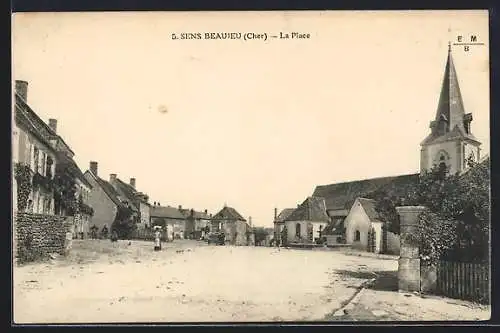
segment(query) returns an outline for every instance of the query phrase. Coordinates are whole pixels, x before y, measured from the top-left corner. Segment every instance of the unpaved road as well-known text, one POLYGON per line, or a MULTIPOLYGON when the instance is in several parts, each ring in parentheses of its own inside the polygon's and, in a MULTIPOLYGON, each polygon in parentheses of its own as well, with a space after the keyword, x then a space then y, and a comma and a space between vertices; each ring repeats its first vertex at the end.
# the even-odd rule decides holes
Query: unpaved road
POLYGON ((397 261, 344 255, 340 252, 328 251, 293 250, 257 247, 208 246, 197 241, 179 241, 165 244, 163 251, 154 253, 152 242, 133 241, 129 246, 127 240, 112 245, 110 241, 87 240, 74 242, 72 254, 66 258, 61 258, 48 263, 32 264, 14 268, 14 322, 19 323, 88 323, 133 322, 197 322, 321 320, 329 313, 340 308, 356 291, 357 287, 370 278, 370 271, 397 271, 397 261), (345 274, 346 270, 363 274, 345 274))

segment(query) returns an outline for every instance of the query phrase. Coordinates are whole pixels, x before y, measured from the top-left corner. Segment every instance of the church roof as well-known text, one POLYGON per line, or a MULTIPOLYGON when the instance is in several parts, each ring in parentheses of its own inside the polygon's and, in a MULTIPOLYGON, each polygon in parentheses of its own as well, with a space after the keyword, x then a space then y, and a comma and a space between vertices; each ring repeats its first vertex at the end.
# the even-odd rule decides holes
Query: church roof
POLYGON ((447 60, 442 85, 441 91, 438 103, 435 120, 431 124, 432 133, 421 143, 423 145, 451 140, 452 139, 463 138, 479 142, 471 133, 467 133, 464 124, 465 121, 472 121, 472 114, 466 114, 458 79, 451 51, 451 46, 449 46, 447 60), (442 133, 437 129, 442 120, 446 124, 442 133))
POLYGON ((412 174, 396 176, 367 179, 362 180, 324 185, 317 186, 314 191, 313 196, 319 196, 325 198, 326 205, 328 210, 346 210, 350 209, 356 198, 365 196, 377 190, 389 189, 395 193, 404 193, 409 185, 418 183, 419 178, 419 174, 412 174))
POLYGON ((283 222, 294 212, 295 208, 285 208, 279 213, 275 220, 275 222, 283 222))

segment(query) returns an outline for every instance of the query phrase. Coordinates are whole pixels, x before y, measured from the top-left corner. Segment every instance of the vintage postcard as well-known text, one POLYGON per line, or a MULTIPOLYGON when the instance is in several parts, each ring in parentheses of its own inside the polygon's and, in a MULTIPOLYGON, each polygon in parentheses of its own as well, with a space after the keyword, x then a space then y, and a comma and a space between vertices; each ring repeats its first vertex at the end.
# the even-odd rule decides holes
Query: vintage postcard
POLYGON ((483 320, 490 319, 489 21, 487 11, 277 11, 269 12, 133 12, 15 13, 12 18, 13 75, 12 79, 13 317, 14 324, 195 323, 293 322, 483 320))

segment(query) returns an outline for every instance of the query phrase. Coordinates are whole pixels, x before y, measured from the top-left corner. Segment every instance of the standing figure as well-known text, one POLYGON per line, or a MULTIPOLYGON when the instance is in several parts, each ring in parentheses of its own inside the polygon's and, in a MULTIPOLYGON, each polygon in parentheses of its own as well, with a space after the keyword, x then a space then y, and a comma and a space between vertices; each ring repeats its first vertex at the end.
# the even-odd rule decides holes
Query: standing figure
POLYGON ((101 235, 103 239, 106 239, 108 236, 108 229, 106 225, 104 225, 101 231, 101 235))
POLYGON ((155 238, 154 251, 160 251, 161 249, 161 232, 159 227, 155 227, 155 238))
POLYGON ((118 240, 118 234, 116 230, 113 230, 111 236, 111 241, 113 242, 117 242, 118 240))

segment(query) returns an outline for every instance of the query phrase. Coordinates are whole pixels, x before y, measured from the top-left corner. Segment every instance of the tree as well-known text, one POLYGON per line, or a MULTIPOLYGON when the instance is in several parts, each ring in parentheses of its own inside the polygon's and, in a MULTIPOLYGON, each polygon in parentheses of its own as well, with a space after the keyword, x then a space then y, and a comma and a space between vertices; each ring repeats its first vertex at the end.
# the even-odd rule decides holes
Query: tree
POLYGON ((111 227, 111 232, 116 231, 120 239, 126 239, 130 238, 133 234, 137 227, 132 209, 126 206, 119 206, 116 215, 115 219, 111 227))
POLYGON ((422 259, 432 261, 443 259, 469 261, 487 260, 489 256, 489 232, 490 198, 489 186, 490 182, 489 160, 484 163, 479 164, 469 161, 469 169, 464 175, 448 174, 448 169, 444 172, 437 166, 422 175, 418 184, 407 195, 407 205, 421 205, 427 207, 428 211, 420 215, 420 227, 421 251, 422 259))
POLYGON ((56 166, 55 174, 52 182, 54 191, 54 202, 56 214, 60 212, 64 209, 66 211, 66 215, 73 216, 78 210, 78 199, 76 195, 77 191, 77 186, 74 177, 71 173, 68 166, 63 163, 58 163, 56 166))
POLYGON ((259 227, 254 227, 253 230, 255 242, 255 244, 260 244, 260 243, 265 241, 267 234, 267 230, 266 232, 265 228, 259 227))
POLYGON ((367 195, 367 199, 368 198, 375 200, 375 208, 380 218, 384 222, 384 228, 389 231, 395 234, 400 234, 400 223, 399 216, 396 210, 396 206, 401 206, 405 199, 397 195, 386 189, 379 189, 367 195))

